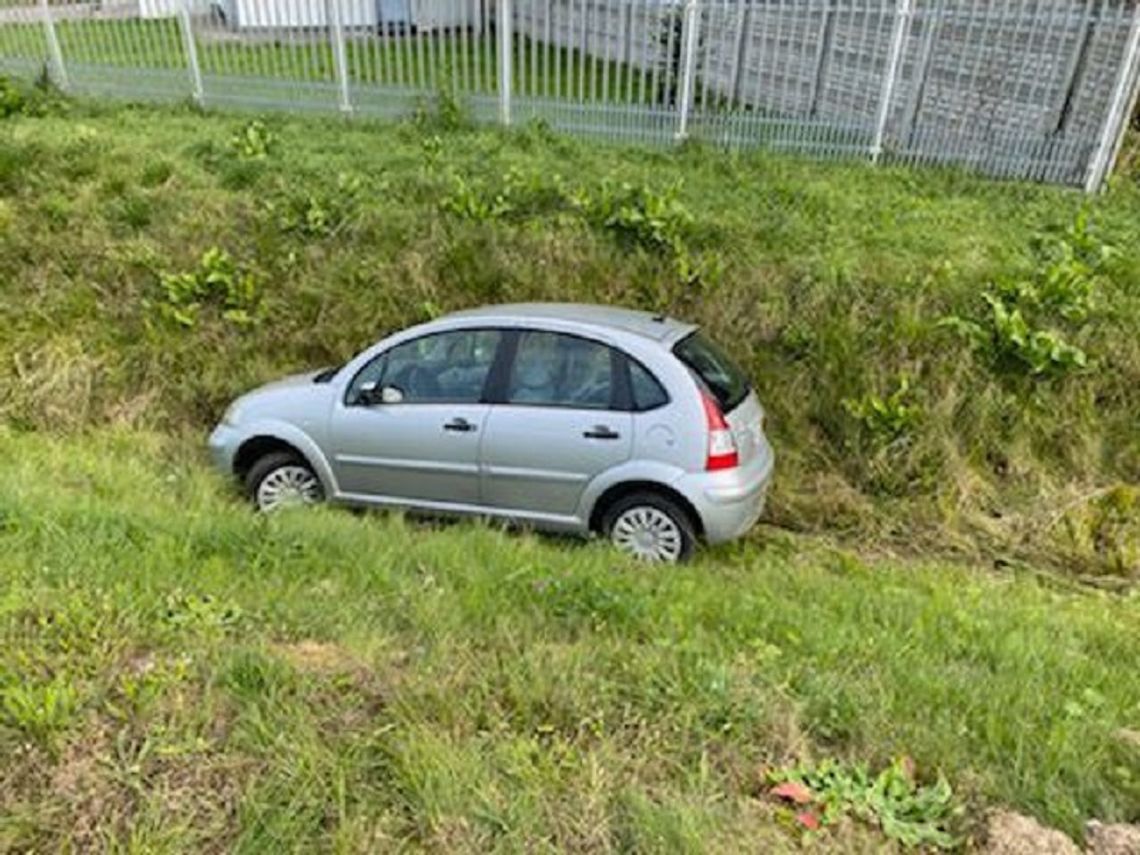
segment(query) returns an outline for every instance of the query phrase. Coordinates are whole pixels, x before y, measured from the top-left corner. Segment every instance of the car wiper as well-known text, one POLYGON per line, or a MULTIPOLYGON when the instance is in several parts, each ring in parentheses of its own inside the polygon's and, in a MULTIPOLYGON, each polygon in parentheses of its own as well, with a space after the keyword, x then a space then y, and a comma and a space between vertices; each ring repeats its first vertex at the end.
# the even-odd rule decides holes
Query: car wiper
POLYGON ((313 378, 313 383, 321 384, 330 382, 337 373, 343 368, 343 364, 324 369, 315 374, 313 378))

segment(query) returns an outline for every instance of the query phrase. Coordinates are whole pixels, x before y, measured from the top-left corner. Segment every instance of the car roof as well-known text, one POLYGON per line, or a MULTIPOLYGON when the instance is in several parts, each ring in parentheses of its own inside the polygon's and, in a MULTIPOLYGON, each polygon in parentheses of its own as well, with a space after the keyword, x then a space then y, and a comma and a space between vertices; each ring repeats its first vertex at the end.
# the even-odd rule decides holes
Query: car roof
POLYGON ((517 323, 537 320, 556 321, 638 335, 659 342, 667 343, 684 337, 696 329, 695 325, 654 313, 598 304, 537 302, 487 306, 453 313, 440 320, 476 318, 499 323, 517 323))

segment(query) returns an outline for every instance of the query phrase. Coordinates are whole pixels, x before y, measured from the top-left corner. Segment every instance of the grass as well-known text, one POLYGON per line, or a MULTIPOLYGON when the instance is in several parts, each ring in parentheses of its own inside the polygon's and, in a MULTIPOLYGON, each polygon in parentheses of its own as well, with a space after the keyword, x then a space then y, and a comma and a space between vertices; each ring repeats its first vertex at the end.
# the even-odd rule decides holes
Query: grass
MULTIPOLYGON (((984 574, 936 562, 867 561, 819 542, 768 531, 760 544, 715 550, 689 566, 663 572, 628 564, 602 546, 578 546, 466 525, 433 529, 392 518, 334 512, 256 518, 200 466, 192 442, 144 432, 104 430, 69 439, 0 434, 0 749, 8 759, 0 773, 0 845, 7 849, 102 846, 157 851, 212 848, 358 851, 402 845, 450 850, 593 849, 727 851, 788 849, 796 841, 762 793, 764 769, 832 758, 882 765, 907 754, 924 781, 945 773, 962 805, 1011 804, 1076 833, 1087 816, 1135 819, 1140 790, 1136 751, 1118 732, 1140 725, 1140 691, 1131 670, 1140 653, 1140 616, 1133 600, 1056 590, 1028 576, 984 574)), ((869 831, 823 832, 822 842, 853 848, 881 846, 869 831)), ((970 835, 971 820, 959 820, 953 833, 970 835)))
MULTIPOLYGON (((91 105, 4 86, 0 97, 0 474, 0 848, 323 848, 776 850, 797 845, 794 818, 763 796, 767 769, 816 781, 830 760, 882 770, 905 754, 926 784, 945 774, 966 813, 950 831, 966 840, 983 806, 1006 803, 1078 835, 1086 818, 1138 820, 1140 780, 1136 579, 1140 577, 1140 247, 1140 192, 1126 173, 1095 199, 1045 187, 987 182, 958 173, 813 163, 774 155, 625 149, 560 139, 538 124, 510 133, 470 128, 457 101, 398 125, 91 105), (340 361, 389 331, 453 308, 514 299, 581 299, 663 310, 701 322, 746 365, 766 406, 780 465, 764 526, 744 541, 667 573, 630 566, 606 550, 463 526, 438 529, 336 512, 254 518, 203 467, 201 437, 234 395, 278 375, 340 361)), ((879 833, 857 826, 824 832, 823 843, 850 851, 886 845, 879 833)))
POLYGON ((284 373, 341 361, 386 332, 445 310, 513 299, 594 300, 662 310, 700 322, 730 347, 756 380, 781 462, 768 520, 791 530, 826 533, 873 550, 936 553, 998 563, 1026 562, 1102 584, 1128 585, 1140 575, 1138 517, 1140 377, 1140 253, 1133 238, 1140 220, 1140 195, 1126 180, 1095 199, 1053 188, 988 182, 955 173, 812 163, 768 154, 716 155, 700 147, 655 152, 567 141, 534 126, 512 134, 464 129, 460 113, 398 126, 274 117, 258 125, 266 140, 240 145, 248 120, 191 111, 73 106, 4 122, 0 166, 0 418, 23 429, 67 431, 113 422, 153 429, 207 429, 234 394, 284 373), (227 252, 249 297, 227 318, 207 304, 194 326, 177 323, 163 282, 198 268, 205 252, 227 252), (1027 317, 1032 339, 992 320, 985 296, 1000 292, 1005 313, 1027 317), (1082 210, 1089 225, 1074 236, 1082 210))

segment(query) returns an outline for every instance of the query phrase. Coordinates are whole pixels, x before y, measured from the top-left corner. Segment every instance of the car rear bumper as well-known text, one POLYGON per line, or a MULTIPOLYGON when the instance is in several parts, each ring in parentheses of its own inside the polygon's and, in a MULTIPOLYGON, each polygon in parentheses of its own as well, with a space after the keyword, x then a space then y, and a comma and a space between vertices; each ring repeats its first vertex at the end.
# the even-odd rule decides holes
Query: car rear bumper
POLYGON ((738 538, 754 526, 763 512, 774 468, 774 453, 765 440, 758 452, 746 466, 722 472, 697 473, 684 476, 673 486, 689 499, 701 518, 705 539, 710 543, 720 543, 738 538))

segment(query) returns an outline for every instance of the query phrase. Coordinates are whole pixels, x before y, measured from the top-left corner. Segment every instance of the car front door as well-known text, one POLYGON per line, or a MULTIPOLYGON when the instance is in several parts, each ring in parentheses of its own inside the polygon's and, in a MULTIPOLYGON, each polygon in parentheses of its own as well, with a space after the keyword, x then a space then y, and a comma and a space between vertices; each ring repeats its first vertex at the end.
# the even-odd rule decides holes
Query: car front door
POLYGON ((618 357, 605 343, 556 332, 519 330, 514 357, 506 371, 506 381, 487 419, 482 448, 483 502, 494 508, 542 515, 573 516, 583 491, 593 477, 629 458, 632 447, 632 415, 617 408, 618 357))
POLYGON ((483 402, 485 389, 503 333, 493 329, 464 329, 431 334, 393 346, 360 369, 335 407, 330 424, 331 457, 340 490, 344 497, 400 504, 476 504, 480 501, 479 451, 490 406, 483 402))

